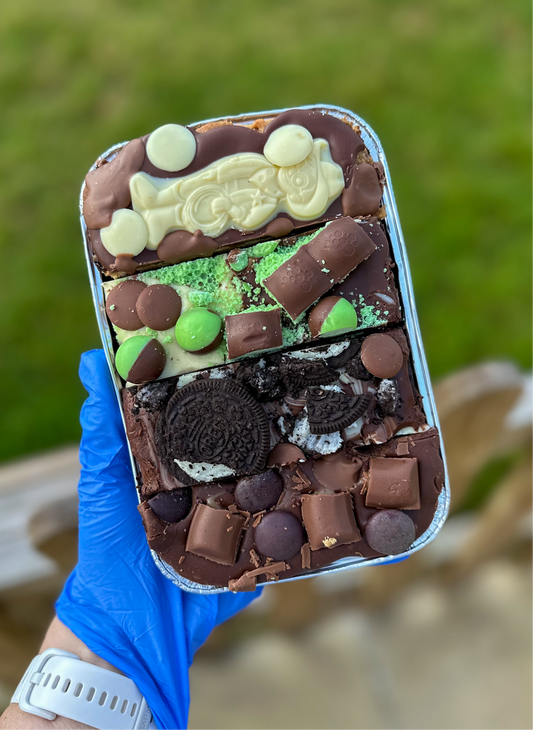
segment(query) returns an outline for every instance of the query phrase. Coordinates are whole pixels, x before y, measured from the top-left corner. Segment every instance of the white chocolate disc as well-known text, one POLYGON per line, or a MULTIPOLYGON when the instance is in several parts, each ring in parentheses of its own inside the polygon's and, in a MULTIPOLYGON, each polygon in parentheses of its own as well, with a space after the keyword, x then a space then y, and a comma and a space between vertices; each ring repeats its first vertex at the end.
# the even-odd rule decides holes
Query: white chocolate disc
POLYGON ((272 133, 265 144, 263 153, 267 160, 272 164, 281 167, 288 167, 299 163, 306 159, 310 153, 313 147, 313 137, 307 129, 299 125, 288 124, 277 129, 272 133))
POLYGON ((151 163, 159 169, 169 172, 176 172, 184 169, 190 165, 196 154, 196 140, 191 131, 182 125, 168 124, 160 127, 150 134, 146 144, 146 152, 151 163))
POLYGON ((148 230, 145 222, 141 215, 129 209, 118 209, 113 214, 111 224, 100 231, 102 243, 108 252, 114 256, 122 254, 138 255, 145 248, 148 241, 148 230))

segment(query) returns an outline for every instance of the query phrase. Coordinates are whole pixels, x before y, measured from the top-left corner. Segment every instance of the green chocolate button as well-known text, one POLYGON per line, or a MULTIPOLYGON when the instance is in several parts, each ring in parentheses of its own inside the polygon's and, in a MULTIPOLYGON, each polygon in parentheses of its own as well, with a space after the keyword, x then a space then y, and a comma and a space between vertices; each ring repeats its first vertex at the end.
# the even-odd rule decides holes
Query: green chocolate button
POLYGON ((207 352, 217 347, 221 340, 222 328, 222 322, 219 316, 205 308, 199 307, 193 307, 182 314, 178 320, 175 327, 175 333, 177 342, 181 348, 188 352, 207 352))
POLYGON ((320 328, 320 335, 340 330, 355 330, 357 327, 357 314, 352 304, 345 299, 341 298, 333 307, 320 328))

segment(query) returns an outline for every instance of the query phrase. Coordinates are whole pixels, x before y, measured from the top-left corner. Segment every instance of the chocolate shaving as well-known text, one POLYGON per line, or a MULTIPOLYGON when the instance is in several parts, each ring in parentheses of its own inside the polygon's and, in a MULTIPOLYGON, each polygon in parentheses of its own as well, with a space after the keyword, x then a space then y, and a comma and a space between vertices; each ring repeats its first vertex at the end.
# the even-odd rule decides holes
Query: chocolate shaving
POLYGON ((234 580, 230 580, 228 586, 230 590, 234 592, 241 591, 251 591, 255 589, 256 585, 256 578, 262 575, 266 575, 267 580, 277 580, 280 578, 276 574, 284 571, 290 568, 285 562, 272 562, 262 567, 246 572, 239 578, 234 580))
POLYGON ((306 543, 302 546, 301 551, 302 569, 306 570, 311 568, 311 553, 309 543, 306 543))
POLYGON ((257 552, 252 548, 249 552, 250 557, 250 561, 254 566, 255 568, 259 568, 261 565, 261 560, 257 552))
POLYGON ((254 519, 252 523, 252 527, 255 528, 259 525, 265 512, 266 511, 261 511, 254 516, 254 519))

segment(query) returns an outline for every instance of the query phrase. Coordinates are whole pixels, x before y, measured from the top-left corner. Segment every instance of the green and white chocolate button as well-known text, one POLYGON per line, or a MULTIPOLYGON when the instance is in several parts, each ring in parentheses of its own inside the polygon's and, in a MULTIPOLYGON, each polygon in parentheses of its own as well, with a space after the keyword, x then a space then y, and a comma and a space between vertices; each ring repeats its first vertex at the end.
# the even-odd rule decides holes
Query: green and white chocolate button
POLYGON ((178 320, 175 329, 176 340, 179 346, 184 350, 188 352, 193 352, 197 354, 203 354, 214 350, 220 343, 222 339, 222 320, 217 314, 203 307, 194 307, 184 312, 178 320))
POLYGON ((145 335, 137 335, 129 338, 122 343, 116 352, 115 365, 118 372, 124 380, 139 385, 157 379, 163 371, 166 363, 166 355, 164 347, 158 340, 145 335))
POLYGON ((323 299, 314 306, 309 315, 308 324, 312 337, 317 337, 336 332, 355 330, 357 327, 357 315, 354 307, 349 301, 341 297, 331 296, 323 299))

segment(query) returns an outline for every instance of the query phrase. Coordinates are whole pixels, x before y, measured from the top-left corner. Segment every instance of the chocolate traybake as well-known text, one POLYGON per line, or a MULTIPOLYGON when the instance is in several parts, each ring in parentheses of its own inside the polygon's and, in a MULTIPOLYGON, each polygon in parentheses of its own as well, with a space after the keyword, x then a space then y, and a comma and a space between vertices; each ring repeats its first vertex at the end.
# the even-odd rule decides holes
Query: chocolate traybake
POLYGON ((257 584, 377 562, 409 553, 431 540, 445 519, 448 491, 440 437, 416 320, 404 247, 382 149, 371 130, 350 112, 327 106, 217 120, 188 127, 170 123, 103 156, 88 174, 81 194, 82 223, 100 328, 121 401, 147 539, 159 568, 188 591, 253 590, 257 584))

